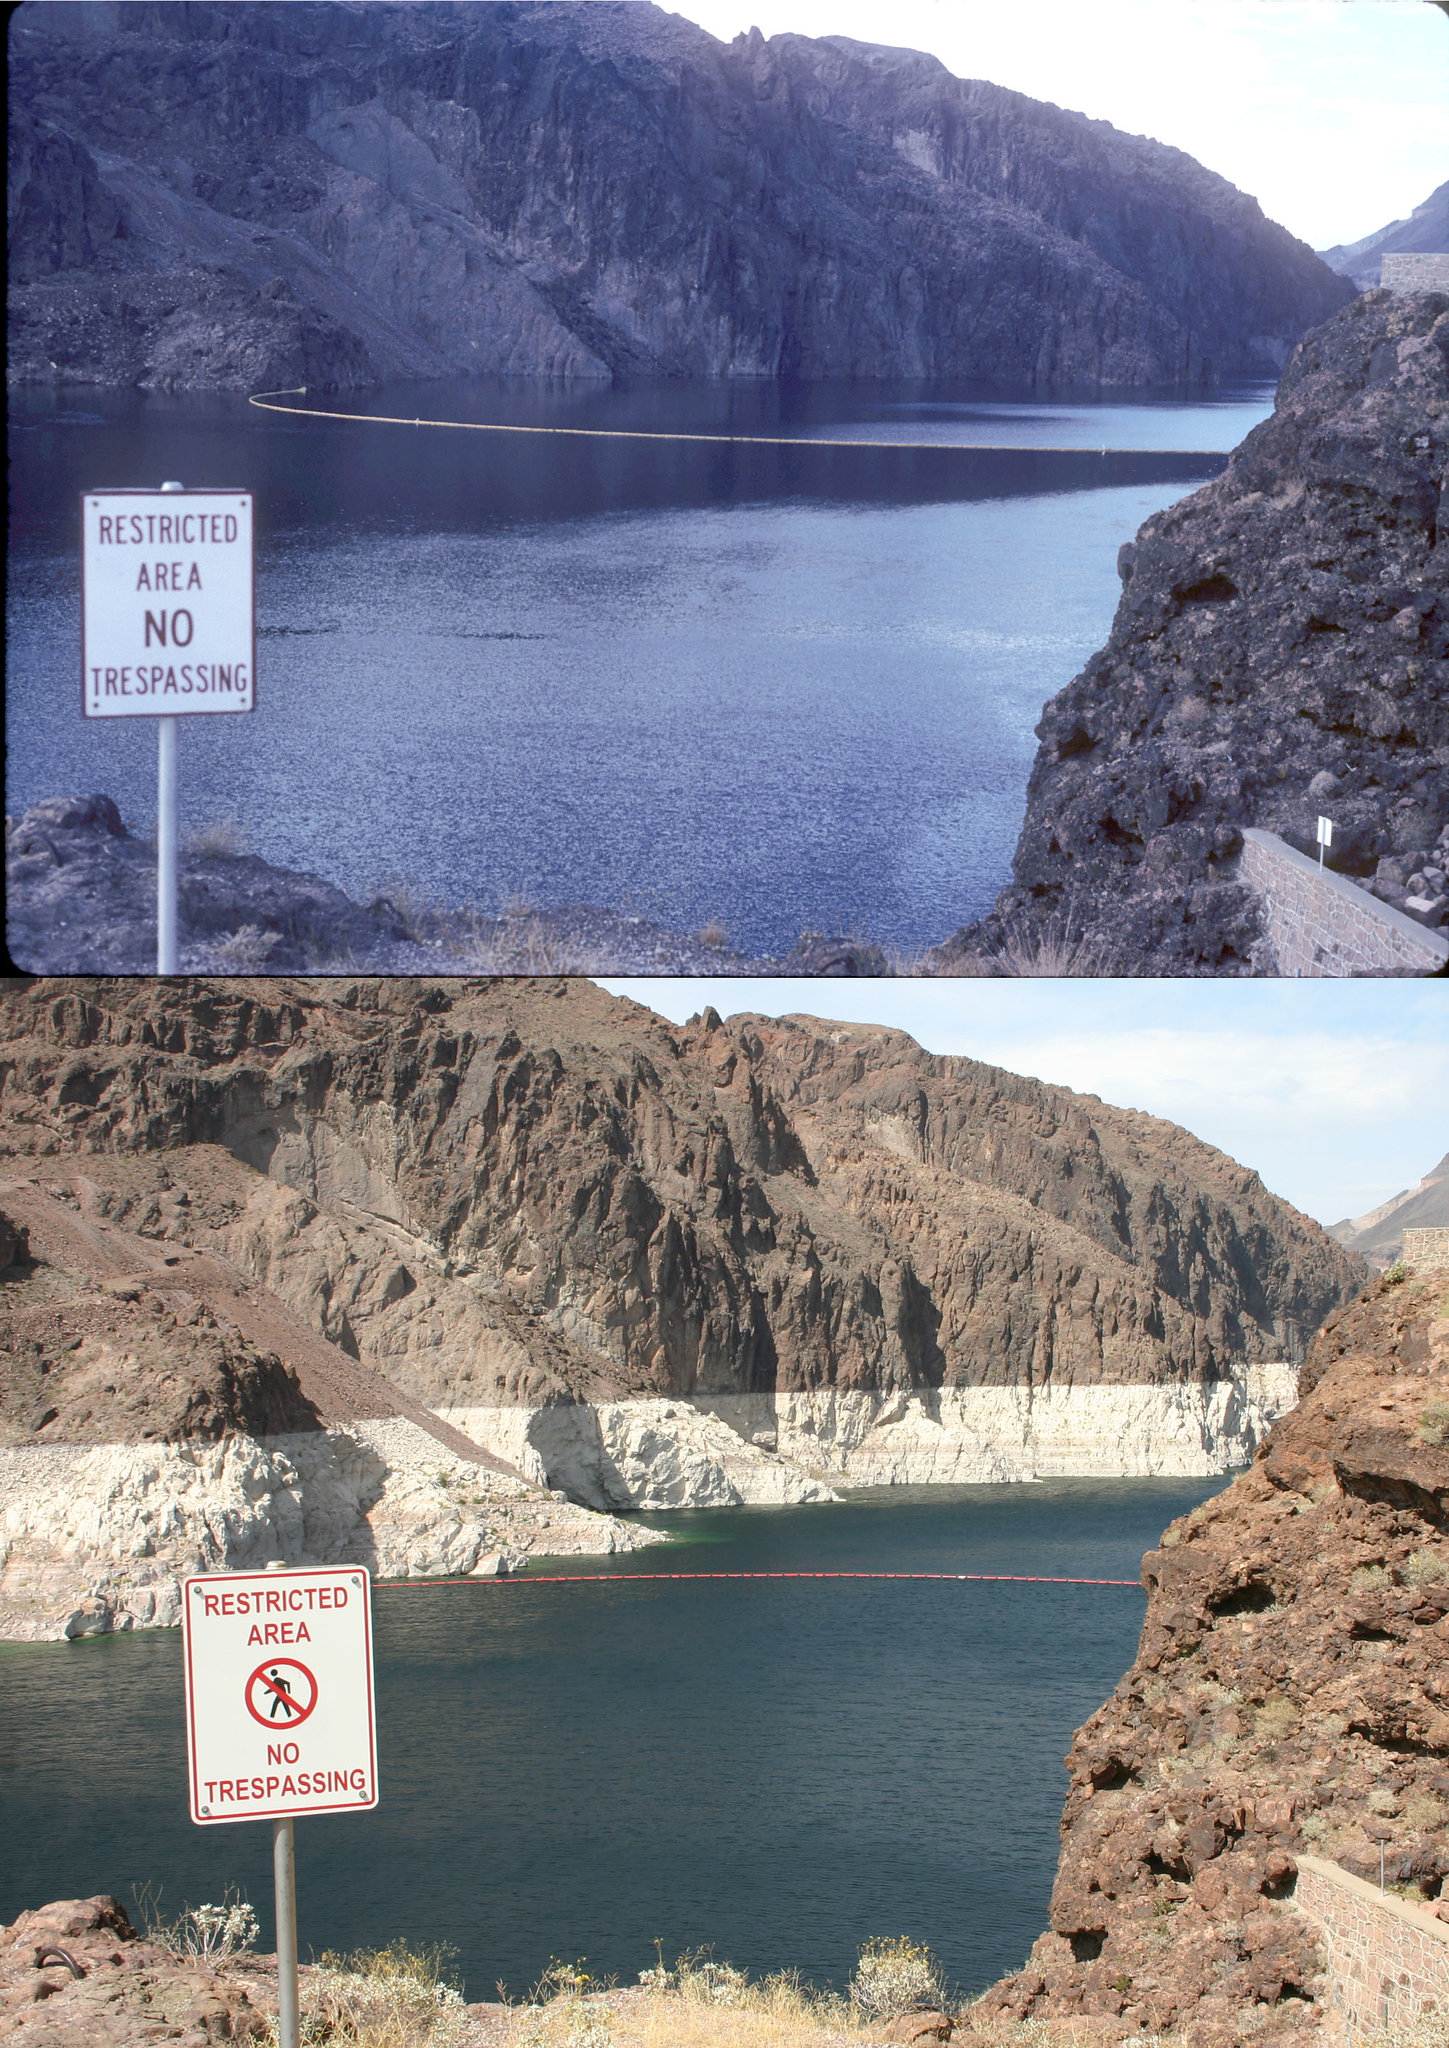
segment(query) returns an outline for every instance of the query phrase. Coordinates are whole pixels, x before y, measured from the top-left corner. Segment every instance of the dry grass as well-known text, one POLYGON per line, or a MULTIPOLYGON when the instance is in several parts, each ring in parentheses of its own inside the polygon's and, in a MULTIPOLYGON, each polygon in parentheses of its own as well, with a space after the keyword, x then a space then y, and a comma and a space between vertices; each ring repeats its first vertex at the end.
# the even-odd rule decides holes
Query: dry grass
POLYGON ((727 928, 717 919, 710 919, 695 932, 694 937, 698 944, 710 950, 721 950, 728 944, 729 936, 727 928))
MULTIPOLYGON (((834 2004, 795 2002, 787 1992, 768 2003, 761 1985, 743 2005, 712 2005, 670 1993, 608 1992, 585 1998, 575 2007, 560 1999, 543 2008, 525 2007, 511 2015, 508 2048, 872 2048, 885 2042, 885 2024, 855 2015, 842 1999, 834 2004)), ((956 2032, 958 2048, 1102 2048, 1109 2038, 1114 2047, 1123 2030, 1104 2035, 1101 2020, 988 2020, 984 2016, 956 2032)), ((1130 2048, 1190 2048, 1176 2036, 1131 2034, 1130 2048)), ((1406 2042, 1402 2048, 1419 2048, 1418 2042, 1406 2042)))
POLYGON ((1104 970, 1100 954, 1078 934, 1074 934, 1069 922, 1035 936, 1009 935, 997 953, 991 957, 991 971, 1003 977, 1032 977, 1055 978, 1100 975, 1104 970))
POLYGON ((209 859, 229 859, 238 857, 245 850, 246 834, 240 823, 233 815, 206 823, 188 832, 183 839, 183 851, 193 857, 209 859))
POLYGON ((592 975, 610 971, 609 959, 559 937, 541 918, 532 914, 506 920, 501 928, 495 923, 490 930, 478 913, 462 912, 455 915, 443 943, 453 972, 482 975, 592 975))

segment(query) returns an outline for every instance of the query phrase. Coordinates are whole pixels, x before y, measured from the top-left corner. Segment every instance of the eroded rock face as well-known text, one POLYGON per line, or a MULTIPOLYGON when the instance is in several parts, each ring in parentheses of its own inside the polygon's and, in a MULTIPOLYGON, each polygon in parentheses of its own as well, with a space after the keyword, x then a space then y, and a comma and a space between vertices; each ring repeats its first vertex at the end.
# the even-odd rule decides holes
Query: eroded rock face
POLYGON ((1274 374, 1297 336, 1353 290, 1242 195, 1179 152, 985 84, 954 80, 935 59, 837 38, 739 36, 732 45, 638 0, 526 0, 520 5, 134 5, 107 11, 30 4, 10 23, 12 264, 10 374, 21 381, 241 388, 479 372, 605 378, 615 374, 990 377, 1122 386, 1274 374))
POLYGON ((1171 973, 1275 971, 1262 949, 1256 901, 1234 879, 1243 826, 1261 826, 1314 855, 1318 814, 1335 822, 1331 864, 1433 928, 1449 914, 1449 519, 1444 514, 1449 465, 1449 298, 1370 291, 1301 343, 1279 385, 1274 416, 1247 436, 1221 477, 1146 522, 1120 559, 1124 590, 1108 643, 1044 710, 1012 885, 987 919, 948 942, 947 957, 1073 934, 1086 943, 1081 971, 1171 973))
POLYGON ((1138 1657, 1110 1700, 1077 1734, 1067 1761, 1071 1777, 1051 1919, 1025 1969, 989 1992, 979 2014, 1109 2015, 1130 2026, 1180 2031, 1199 2048, 1315 2040, 1327 2012, 1327 1987, 1313 1927, 1291 1907, 1297 1852, 1327 1856, 1357 1875, 1379 1877, 1378 1831, 1387 1831, 1385 1875, 1435 1901, 1449 1876, 1449 1276, 1441 1271, 1375 1287, 1325 1323, 1302 1374, 1302 1404, 1276 1426, 1249 1473, 1169 1529, 1142 1569, 1150 1600, 1138 1657))
POLYGON ((705 1015, 680 1033, 645 1011, 580 982, 278 983, 52 983, 13 988, 0 1002, 6 1144, 59 1180, 82 1173, 95 1211, 144 1234, 219 1248, 313 1327, 435 1408, 534 1407, 556 1400, 1006 1386, 1208 1383, 1255 1364, 1300 1357, 1310 1332, 1362 1277, 1362 1265, 1231 1162, 1172 1126, 964 1060, 932 1059, 899 1032, 705 1015))
POLYGON ((12 1925, 0 1928, 0 2018, 8 2037, 53 2048, 136 2048, 162 2037, 190 2048, 268 2039, 275 2010, 275 1972, 269 1987, 259 1960, 248 1957, 231 1966, 216 1967, 177 1955, 138 1933, 116 1899, 99 1895, 90 1899, 57 1901, 20 1914, 12 1925))

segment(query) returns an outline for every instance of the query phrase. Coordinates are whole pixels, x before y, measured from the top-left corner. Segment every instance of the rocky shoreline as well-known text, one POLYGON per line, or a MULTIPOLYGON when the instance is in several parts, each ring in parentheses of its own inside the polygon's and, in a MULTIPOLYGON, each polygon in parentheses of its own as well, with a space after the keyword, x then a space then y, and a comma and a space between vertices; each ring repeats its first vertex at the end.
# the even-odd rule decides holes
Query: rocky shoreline
MULTIPOLYGON (((1324 1324, 1302 1372, 1300 1405, 1275 1427, 1244 1477, 1168 1529, 1142 1565, 1149 1603, 1137 1661, 1073 1741, 1051 1922, 1023 1969, 989 1992, 982 2010, 1047 2024, 1101 2014, 1122 2030, 1178 2030, 1198 2048, 1283 2047, 1333 2039, 1336 1993, 1319 1928, 1293 1905, 1299 1857, 1312 1854, 1379 1886, 1381 1839, 1386 1881, 1428 1914, 1449 1905, 1449 1267, 1416 1272, 1398 1266, 1324 1324)), ((1448 1994, 1417 2037, 1428 2043, 1449 2013, 1448 1994)))
POLYGON ((1449 474, 1449 296, 1371 290, 1301 342, 1278 384, 1273 417, 1247 435, 1221 476, 1149 520, 1119 555, 1123 592, 1108 642, 1044 709, 1012 882, 987 918, 958 932, 943 949, 947 958, 1070 935, 1098 973, 1234 975, 1266 971, 1259 901, 1237 875, 1244 827, 1263 827, 1313 857, 1319 814, 1334 822, 1329 865, 1430 930, 1449 923, 1449 531, 1442 512, 1449 474))
MULTIPOLYGON (((215 975, 660 974, 704 976, 847 975, 891 972, 886 953, 870 943, 809 933, 783 958, 752 957, 731 949, 720 933, 685 934, 636 916, 583 905, 488 913, 472 907, 447 908, 398 883, 363 906, 317 875, 281 868, 243 849, 223 830, 195 835, 179 857, 180 968, 183 973, 215 975)), ((30 974, 150 974, 156 970, 156 853, 154 842, 130 831, 111 797, 95 794, 42 800, 6 826, 8 951, 15 966, 30 974)))

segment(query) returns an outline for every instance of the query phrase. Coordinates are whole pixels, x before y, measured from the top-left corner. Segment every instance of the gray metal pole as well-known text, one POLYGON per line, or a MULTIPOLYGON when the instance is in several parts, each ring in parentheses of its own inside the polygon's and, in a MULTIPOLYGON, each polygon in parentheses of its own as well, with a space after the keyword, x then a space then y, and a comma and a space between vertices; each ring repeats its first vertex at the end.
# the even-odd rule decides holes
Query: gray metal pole
POLYGON ((274 1820, 274 1878, 279 2011, 278 2016, 279 2048, 300 2048, 294 1840, 293 1820, 288 1817, 274 1820))
MULTIPOLYGON (((157 935, 157 974, 174 976, 179 970, 178 939, 178 755, 179 717, 169 714, 158 719, 157 935)), ((167 481, 161 487, 164 494, 184 491, 182 482, 167 481)))
POLYGON ((158 719, 157 942, 157 974, 174 976, 178 971, 178 814, 177 769, 179 717, 169 714, 158 719))

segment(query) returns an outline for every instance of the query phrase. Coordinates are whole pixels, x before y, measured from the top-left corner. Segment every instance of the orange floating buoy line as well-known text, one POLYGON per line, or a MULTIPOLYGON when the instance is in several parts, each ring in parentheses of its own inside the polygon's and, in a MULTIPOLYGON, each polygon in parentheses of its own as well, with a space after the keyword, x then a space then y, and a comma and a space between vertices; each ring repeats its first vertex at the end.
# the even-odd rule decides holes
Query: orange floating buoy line
POLYGON ((386 1582, 394 1586, 426 1587, 490 1584, 585 1584, 598 1585, 698 1581, 829 1580, 904 1581, 1128 1587, 1141 1591, 1140 1580, 1130 1579, 968 1573, 836 1571, 651 1572, 604 1574, 504 1574, 483 1580, 469 1575, 435 1579, 412 1579, 386 1582))

